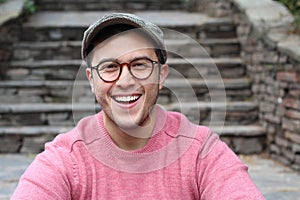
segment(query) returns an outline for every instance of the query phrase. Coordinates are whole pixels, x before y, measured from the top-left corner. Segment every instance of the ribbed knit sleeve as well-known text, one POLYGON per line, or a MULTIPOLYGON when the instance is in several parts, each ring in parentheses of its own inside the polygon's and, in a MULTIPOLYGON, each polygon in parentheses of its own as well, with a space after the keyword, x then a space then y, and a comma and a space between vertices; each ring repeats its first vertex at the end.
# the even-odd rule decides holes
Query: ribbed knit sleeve
POLYGON ((242 163, 240 159, 232 152, 226 144, 221 141, 215 136, 210 136, 208 140, 203 145, 204 149, 206 145, 210 147, 204 152, 200 152, 199 156, 198 165, 199 176, 198 179, 200 195, 200 199, 206 199, 239 200, 261 200, 265 199, 253 182, 250 177, 248 173, 248 167, 242 163))
POLYGON ((16 189, 10 200, 39 200, 43 199, 52 200, 64 199, 62 200, 71 199, 72 189, 71 185, 74 178, 73 161, 67 156, 62 156, 71 153, 63 149, 57 149, 55 145, 46 145, 45 151, 37 156, 33 162, 22 176, 16 189))

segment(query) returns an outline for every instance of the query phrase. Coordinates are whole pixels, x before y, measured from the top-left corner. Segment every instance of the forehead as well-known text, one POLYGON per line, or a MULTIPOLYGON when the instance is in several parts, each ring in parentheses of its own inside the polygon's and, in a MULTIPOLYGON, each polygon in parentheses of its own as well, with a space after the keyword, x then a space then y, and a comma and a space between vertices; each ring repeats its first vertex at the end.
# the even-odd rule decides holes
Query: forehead
MULTIPOLYGON (((137 31, 132 30, 130 31, 123 32, 121 33, 113 36, 107 39, 100 43, 94 48, 92 52, 93 56, 92 62, 96 60, 96 61, 100 61, 102 59, 110 58, 114 58, 116 59, 125 56, 129 54, 155 54, 154 47, 154 46, 148 37, 143 34, 137 31)), ((151 56, 153 55, 149 55, 147 56, 151 56)))

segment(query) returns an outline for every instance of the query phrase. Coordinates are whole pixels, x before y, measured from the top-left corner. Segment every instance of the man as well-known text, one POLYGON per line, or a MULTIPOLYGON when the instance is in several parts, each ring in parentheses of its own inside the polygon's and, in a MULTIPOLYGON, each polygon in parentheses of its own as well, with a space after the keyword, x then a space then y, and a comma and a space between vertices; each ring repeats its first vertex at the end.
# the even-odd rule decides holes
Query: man
POLYGON ((110 199, 203 199, 207 200, 226 199, 237 199, 258 200, 264 198, 251 180, 247 172, 247 168, 225 144, 219 140, 218 136, 205 127, 192 124, 182 113, 168 112, 156 105, 158 94, 168 74, 167 56, 162 32, 157 26, 134 15, 129 14, 115 13, 104 17, 89 27, 84 36, 82 46, 82 56, 87 64, 86 74, 93 92, 102 109, 100 113, 82 119, 73 130, 67 133, 58 135, 55 140, 45 145, 45 151, 39 154, 21 178, 12 199, 110 199))

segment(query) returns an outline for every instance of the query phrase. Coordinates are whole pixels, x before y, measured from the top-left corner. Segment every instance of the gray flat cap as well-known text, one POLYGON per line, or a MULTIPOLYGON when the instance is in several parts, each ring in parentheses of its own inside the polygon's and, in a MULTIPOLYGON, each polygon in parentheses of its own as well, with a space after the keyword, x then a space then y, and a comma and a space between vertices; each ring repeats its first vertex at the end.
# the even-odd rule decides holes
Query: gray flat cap
POLYGON ((167 56, 165 44, 163 38, 163 33, 161 29, 156 25, 137 16, 132 14, 124 13, 111 13, 113 14, 106 15, 90 26, 84 33, 82 44, 81 55, 82 55, 82 59, 85 59, 87 55, 87 50, 90 44, 94 37, 98 34, 105 28, 112 25, 121 24, 130 25, 134 27, 139 28, 150 37, 151 40, 155 43, 155 47, 158 48, 162 55, 165 62, 161 64, 163 64, 167 61, 167 56))

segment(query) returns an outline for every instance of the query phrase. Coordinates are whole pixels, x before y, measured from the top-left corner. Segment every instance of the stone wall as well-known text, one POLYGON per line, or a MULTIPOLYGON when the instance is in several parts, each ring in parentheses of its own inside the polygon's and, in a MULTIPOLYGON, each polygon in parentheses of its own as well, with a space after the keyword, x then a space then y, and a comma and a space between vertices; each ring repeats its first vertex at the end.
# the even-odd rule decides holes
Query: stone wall
POLYGON ((240 0, 229 0, 223 1, 215 0, 208 3, 204 0, 200 3, 203 7, 207 6, 206 12, 212 15, 230 15, 238 25, 237 34, 241 43, 241 56, 247 67, 247 72, 252 81, 252 87, 253 97, 259 105, 259 123, 266 129, 267 135, 267 152, 274 158, 296 170, 300 170, 300 36, 292 33, 292 26, 293 18, 287 9, 279 3, 271 0, 248 1, 240 0))
POLYGON ((20 38, 22 18, 18 16, 21 16, 23 12, 23 8, 25 1, 26 0, 11 0, 0 4, 0 81, 3 77, 3 75, 5 70, 7 66, 7 62, 9 62, 12 56, 12 50, 13 44, 17 42, 20 38))

